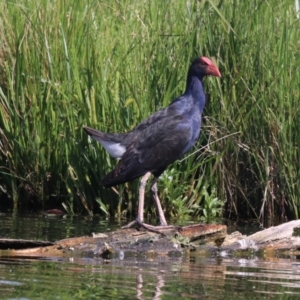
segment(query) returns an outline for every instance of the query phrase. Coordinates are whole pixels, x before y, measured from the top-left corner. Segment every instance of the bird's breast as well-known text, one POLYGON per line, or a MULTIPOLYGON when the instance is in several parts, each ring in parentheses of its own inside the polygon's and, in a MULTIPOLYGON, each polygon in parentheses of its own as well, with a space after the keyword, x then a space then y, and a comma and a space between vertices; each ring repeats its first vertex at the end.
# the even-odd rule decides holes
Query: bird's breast
POLYGON ((177 128, 176 128, 178 133, 173 135, 177 136, 175 137, 181 141, 177 142, 181 145, 182 145, 181 154, 180 156, 184 155, 187 152, 194 146, 198 138, 200 133, 201 121, 201 115, 194 112, 191 112, 186 114, 182 121, 178 124, 177 128))

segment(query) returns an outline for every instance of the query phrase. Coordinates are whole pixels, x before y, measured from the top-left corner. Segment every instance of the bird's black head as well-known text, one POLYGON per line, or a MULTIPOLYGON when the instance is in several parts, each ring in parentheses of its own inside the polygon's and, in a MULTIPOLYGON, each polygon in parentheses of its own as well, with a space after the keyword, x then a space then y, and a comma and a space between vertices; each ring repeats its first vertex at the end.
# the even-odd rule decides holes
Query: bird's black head
POLYGON ((195 75, 200 78, 202 79, 205 76, 211 75, 212 76, 221 77, 221 74, 219 70, 218 69, 209 58, 203 56, 194 60, 190 67, 189 71, 190 75, 195 75))

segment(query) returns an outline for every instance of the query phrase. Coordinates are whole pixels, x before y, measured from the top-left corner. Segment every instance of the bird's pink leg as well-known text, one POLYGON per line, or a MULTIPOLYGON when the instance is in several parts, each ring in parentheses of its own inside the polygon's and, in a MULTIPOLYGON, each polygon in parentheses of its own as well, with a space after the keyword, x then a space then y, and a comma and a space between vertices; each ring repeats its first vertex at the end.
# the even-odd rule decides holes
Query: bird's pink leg
POLYGON ((168 225, 161 205, 160 200, 158 196, 158 190, 157 185, 158 177, 154 177, 154 178, 151 184, 151 190, 153 197, 154 201, 156 205, 159 217, 160 222, 160 226, 156 226, 152 228, 154 228, 156 232, 161 232, 158 230, 166 230, 173 229, 177 230, 181 227, 177 226, 171 225, 168 225))
POLYGON ((151 184, 151 188, 150 188, 152 192, 153 198, 156 205, 159 217, 161 227, 162 226, 166 226, 168 225, 166 220, 164 214, 160 201, 159 197, 157 191, 158 193, 157 183, 158 177, 154 177, 154 178, 151 184))
POLYGON ((162 209, 160 201, 157 194, 157 182, 158 178, 155 177, 151 185, 151 190, 153 194, 153 197, 157 207, 161 226, 154 226, 147 224, 143 223, 144 217, 143 219, 144 213, 144 204, 145 188, 148 180, 152 173, 148 172, 141 178, 140 182, 139 191, 139 195, 138 214, 136 219, 128 224, 121 228, 125 229, 129 228, 136 224, 150 231, 157 233, 164 234, 158 230, 163 229, 178 229, 178 227, 176 226, 168 226, 162 209))
POLYGON ((145 189, 147 182, 152 173, 148 172, 141 178, 140 182, 139 191, 139 198, 137 219, 131 222, 128 225, 121 227, 124 228, 124 229, 132 227, 134 224, 139 223, 137 224, 142 224, 144 220, 144 205, 145 189))
POLYGON ((148 172, 141 178, 140 182, 139 191, 139 199, 138 210, 137 221, 143 223, 144 219, 144 207, 145 189, 146 185, 148 180, 152 173, 148 172))

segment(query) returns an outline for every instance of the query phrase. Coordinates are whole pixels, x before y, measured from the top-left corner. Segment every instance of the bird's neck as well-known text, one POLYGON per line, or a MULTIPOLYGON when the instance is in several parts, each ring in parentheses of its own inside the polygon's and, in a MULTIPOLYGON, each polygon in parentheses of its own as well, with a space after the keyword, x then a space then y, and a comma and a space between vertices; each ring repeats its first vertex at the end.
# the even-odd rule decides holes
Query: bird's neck
POLYGON ((192 74, 188 74, 187 81, 186 89, 185 94, 191 95, 193 99, 193 104, 199 108, 200 109, 200 113, 202 113, 205 105, 205 95, 202 79, 200 79, 196 76, 192 74))

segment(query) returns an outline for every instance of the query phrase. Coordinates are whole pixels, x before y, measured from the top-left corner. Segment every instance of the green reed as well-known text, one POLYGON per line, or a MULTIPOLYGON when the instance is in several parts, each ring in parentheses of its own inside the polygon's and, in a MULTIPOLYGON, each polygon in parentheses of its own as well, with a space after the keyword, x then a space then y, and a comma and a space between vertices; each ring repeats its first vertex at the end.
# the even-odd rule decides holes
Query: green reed
POLYGON ((221 79, 209 78, 205 81, 208 98, 200 141, 190 154, 169 168, 160 184, 162 201, 173 217, 184 212, 201 215, 201 207, 208 206, 209 197, 225 201, 223 216, 256 217, 269 222, 286 218, 298 218, 300 194, 296 186, 300 179, 299 144, 299 62, 299 21, 293 4, 270 1, 135 1, 67 1, 25 1, 1 2, 0 51, 0 150, 0 192, 13 202, 15 207, 45 206, 50 207, 63 203, 70 212, 86 211, 91 214, 99 210, 99 202, 113 214, 131 213, 136 204, 136 181, 114 191, 101 189, 98 184, 99 179, 116 164, 96 142, 89 140, 81 129, 84 124, 109 132, 126 132, 155 111, 167 105, 184 91, 187 69, 192 59, 201 55, 213 57, 218 64, 223 76, 221 79), (169 178, 167 189, 165 178, 169 178), (183 201, 184 207, 178 201, 183 201))

